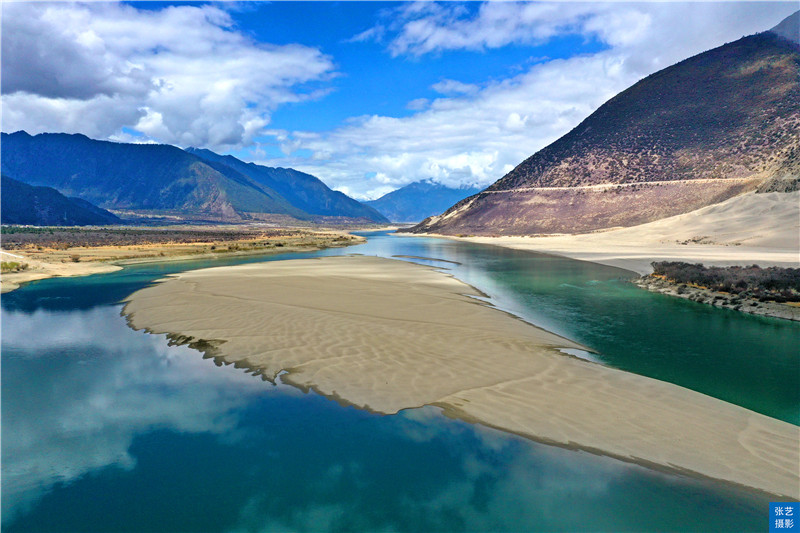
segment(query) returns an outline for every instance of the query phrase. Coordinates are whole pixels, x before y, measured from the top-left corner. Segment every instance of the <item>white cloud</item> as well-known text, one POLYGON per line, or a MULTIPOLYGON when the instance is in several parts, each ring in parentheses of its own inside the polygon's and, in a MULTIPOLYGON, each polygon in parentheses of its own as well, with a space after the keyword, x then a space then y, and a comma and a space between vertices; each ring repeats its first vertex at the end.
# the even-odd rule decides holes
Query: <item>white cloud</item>
POLYGON ((362 198, 374 197, 379 190, 385 192, 387 183, 395 187, 428 177, 451 186, 472 184, 489 185, 536 150, 559 137, 612 95, 627 86, 630 78, 624 75, 619 60, 611 56, 600 58, 582 57, 545 63, 512 78, 489 84, 469 94, 460 93, 431 101, 426 110, 404 118, 369 116, 356 118, 347 125, 328 133, 281 132, 282 139, 295 139, 294 150, 303 148, 328 154, 328 160, 319 161, 297 158, 279 161, 267 160, 264 164, 291 166, 318 176, 331 186, 362 198), (583 72, 580 78, 568 74, 574 71, 583 72))
MULTIPOLYGON (((182 6, 147 12, 119 4, 3 4, 3 130, 82 132, 92 137, 127 140, 123 125, 165 142, 222 149, 248 145, 258 135, 274 135, 284 156, 266 160, 257 147, 251 152, 262 164, 295 168, 317 175, 332 187, 360 198, 368 198, 417 180, 431 178, 448 185, 489 185, 529 156, 568 131, 609 98, 645 76, 692 55, 772 26, 797 8, 793 3, 698 2, 686 3, 535 3, 487 2, 472 10, 458 3, 417 2, 386 11, 376 23, 351 39, 352 47, 370 39, 384 44, 388 54, 421 62, 430 54, 444 55, 455 49, 501 53, 504 46, 534 46, 568 34, 602 44, 600 52, 563 59, 538 58, 504 80, 444 79, 430 87, 441 96, 431 99, 429 94, 408 94, 405 107, 410 116, 358 116, 329 131, 266 130, 272 110, 295 101, 325 97, 324 81, 334 75, 334 61, 315 48, 298 45, 274 46, 256 43, 236 31, 227 12, 215 7, 182 6), (297 156, 311 150, 311 158, 297 156)), ((550 52, 532 49, 532 56, 550 52)))
POLYGON ((430 102, 427 98, 419 98, 411 101, 406 104, 406 109, 417 111, 423 110, 427 108, 430 102))
POLYGON ((380 40, 385 32, 386 30, 384 26, 380 25, 377 25, 358 34, 347 40, 347 42, 362 42, 372 40, 380 40))
POLYGON ((455 80, 445 79, 432 86, 433 89, 439 93, 444 95, 463 94, 475 94, 480 88, 476 85, 463 83, 455 80))
POLYGON ((389 34, 388 49, 395 56, 404 55, 417 56, 449 50, 481 50, 498 48, 512 44, 537 45, 556 37, 571 34, 597 39, 613 47, 629 45, 638 46, 655 38, 666 38, 661 44, 676 44, 688 36, 690 42, 684 43, 699 51, 722 44, 722 39, 733 38, 767 29, 798 8, 794 3, 744 2, 646 2, 642 3, 622 2, 593 3, 589 2, 505 2, 489 1, 481 4, 475 14, 458 4, 421 2, 405 4, 385 16, 389 19, 360 34, 361 40, 384 38, 389 34))
POLYGON ((183 145, 207 146, 220 149, 248 144, 269 122, 270 113, 283 104, 324 96, 324 90, 305 86, 327 80, 334 74, 333 60, 315 48, 298 45, 276 46, 255 42, 235 30, 230 14, 214 6, 178 6, 150 12, 120 4, 4 3, 3 8, 2 48, 3 54, 3 114, 5 131, 24 129, 30 133, 46 131, 78 132, 102 139, 120 135, 123 127, 133 128, 159 141, 183 145))
POLYGON ((372 198, 388 184, 398 187, 428 177, 449 185, 490 185, 529 156, 570 130, 609 98, 645 76, 695 54, 771 27, 797 8, 792 3, 609 3, 485 3, 472 15, 460 4, 421 3, 405 4, 391 13, 392 20, 378 23, 390 54, 412 56, 423 62, 426 54, 458 49, 485 50, 513 44, 537 44, 569 33, 600 41, 603 49, 595 53, 537 63, 515 77, 477 84, 447 79, 431 87, 444 96, 429 102, 411 97, 405 108, 417 112, 408 117, 370 116, 357 117, 333 131, 322 133, 281 131, 284 144, 294 138, 293 151, 303 148, 325 155, 325 161, 291 158, 261 162, 265 164, 292 166, 318 176, 331 186, 360 198, 372 198), (375 175, 389 177, 378 183, 375 175))
POLYGON ((480 5, 478 13, 472 17, 462 5, 431 4, 423 7, 413 4, 399 8, 393 26, 396 33, 387 47, 393 55, 409 55, 418 56, 437 51, 460 49, 481 50, 487 48, 496 48, 513 43, 532 44, 541 43, 559 33, 569 32, 578 33, 580 29, 580 17, 595 12, 597 8, 589 4, 488 2, 480 5))

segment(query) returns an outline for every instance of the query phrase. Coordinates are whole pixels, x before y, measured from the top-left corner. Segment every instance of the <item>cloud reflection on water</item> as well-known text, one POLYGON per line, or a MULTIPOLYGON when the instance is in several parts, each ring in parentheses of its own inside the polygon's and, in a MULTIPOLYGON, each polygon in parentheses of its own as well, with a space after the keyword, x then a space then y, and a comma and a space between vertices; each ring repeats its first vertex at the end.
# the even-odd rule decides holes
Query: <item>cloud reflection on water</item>
POLYGON ((363 453, 368 444, 353 443, 354 452, 349 460, 321 465, 312 460, 303 465, 307 482, 299 489, 289 480, 281 493, 266 491, 253 493, 240 509, 239 523, 229 531, 244 532, 291 531, 578 531, 645 531, 662 529, 688 531, 749 531, 760 505, 741 496, 717 493, 708 482, 650 471, 643 467, 587 453, 538 444, 485 427, 447 419, 437 407, 407 410, 394 417, 383 417, 375 425, 378 431, 390 434, 386 447, 363 453), (424 449, 426 454, 437 456, 435 463, 417 464, 408 448, 424 449), (379 460, 369 454, 380 454, 379 460))
POLYGON ((3 498, 2 507, 4 520, 34 501, 56 483, 67 483, 91 471, 109 466, 131 469, 136 463, 128 451, 135 436, 156 428, 167 428, 182 432, 230 433, 237 425, 234 410, 265 389, 265 383, 236 369, 218 368, 186 347, 168 347, 164 337, 131 331, 120 316, 118 307, 98 307, 90 310, 67 313, 40 310, 30 314, 3 312, 2 323, 3 378, 2 401, 3 498))
MULTIPOLYGON (((128 329, 116 305, 71 312, 38 311, 28 314, 4 310, 2 317, 3 381, 3 491, 2 506, 4 527, 41 512, 60 498, 111 490, 140 498, 141 479, 170 479, 170 488, 148 487, 158 493, 151 497, 168 501, 169 516, 154 514, 141 523, 143 529, 168 528, 169 520, 194 520, 207 528, 246 532, 281 530, 305 531, 363 530, 367 531, 577 529, 591 516, 590 530, 645 529, 650 517, 630 509, 632 501, 650 506, 646 512, 661 515, 654 523, 673 529, 746 529, 761 502, 742 495, 721 493, 710 483, 657 473, 605 457, 538 444, 484 427, 447 419, 437 407, 407 410, 394 417, 371 414, 283 386, 276 389, 232 366, 219 368, 188 347, 168 347, 165 337, 128 329), (692 509, 707 511, 708 521, 696 521, 692 509), (566 513, 569 502, 580 502, 580 512, 566 513)), ((92 513, 94 502, 88 502, 80 512, 92 513)))

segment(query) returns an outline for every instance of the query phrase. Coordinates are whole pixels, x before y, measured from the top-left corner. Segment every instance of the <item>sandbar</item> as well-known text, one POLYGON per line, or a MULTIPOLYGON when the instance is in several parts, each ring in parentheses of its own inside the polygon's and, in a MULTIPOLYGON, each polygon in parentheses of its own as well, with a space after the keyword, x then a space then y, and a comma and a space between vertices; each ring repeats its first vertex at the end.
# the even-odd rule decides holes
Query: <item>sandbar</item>
POLYGON ((128 297, 123 313, 130 325, 203 350, 206 354, 274 380, 280 373, 282 382, 321 393, 347 404, 386 414, 427 405, 438 405, 449 415, 484 424, 547 443, 605 454, 621 459, 713 478, 796 499, 800 494, 800 428, 681 387, 564 355, 557 348, 582 348, 571 341, 535 327, 472 297, 480 294, 475 289, 434 268, 396 260, 358 255, 272 262, 197 270, 173 275, 128 297))

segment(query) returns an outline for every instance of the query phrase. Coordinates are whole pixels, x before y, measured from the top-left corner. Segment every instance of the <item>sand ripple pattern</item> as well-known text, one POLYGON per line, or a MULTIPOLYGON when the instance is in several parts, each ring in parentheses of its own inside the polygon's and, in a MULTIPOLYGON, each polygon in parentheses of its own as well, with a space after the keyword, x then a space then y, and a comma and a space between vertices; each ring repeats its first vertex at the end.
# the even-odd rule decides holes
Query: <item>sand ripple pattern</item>
POLYGON ((358 256, 295 260, 206 269, 181 273, 131 295, 123 311, 134 328, 167 335, 273 380, 281 371, 283 381, 304 389, 312 389, 343 402, 386 414, 430 404, 441 406, 448 414, 558 445, 586 449, 632 461, 695 473, 794 498, 800 497, 800 431, 798 427, 668 383, 598 365, 561 354, 555 348, 581 348, 573 342, 537 328, 474 299, 479 292, 440 271, 407 262, 371 257, 358 256))

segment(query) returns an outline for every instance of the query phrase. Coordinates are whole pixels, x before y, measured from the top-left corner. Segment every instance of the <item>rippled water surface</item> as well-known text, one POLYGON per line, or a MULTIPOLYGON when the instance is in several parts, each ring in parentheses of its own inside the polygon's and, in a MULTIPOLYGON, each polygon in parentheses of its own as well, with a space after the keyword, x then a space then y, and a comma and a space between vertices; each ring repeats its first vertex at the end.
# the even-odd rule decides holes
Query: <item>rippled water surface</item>
MULTIPOLYGON (((169 272, 208 266, 266 260, 254 258, 139 266, 107 275, 36 282, 2 296, 2 531, 310 531, 333 530, 403 531, 516 530, 573 531, 765 531, 768 497, 708 481, 664 473, 583 452, 547 446, 479 426, 445 418, 436 407, 409 410, 392 417, 372 414, 285 386, 273 386, 230 366, 219 367, 187 347, 168 347, 164 337, 130 330, 120 316, 120 299, 169 272)), ((589 263, 444 240, 377 234, 362 246, 267 258, 271 260, 349 253, 395 257, 441 267, 488 294, 493 304, 581 343, 595 352, 587 356, 602 363, 673 382, 797 424, 799 406, 798 324, 738 314, 642 291, 625 282, 630 273, 589 263)))

